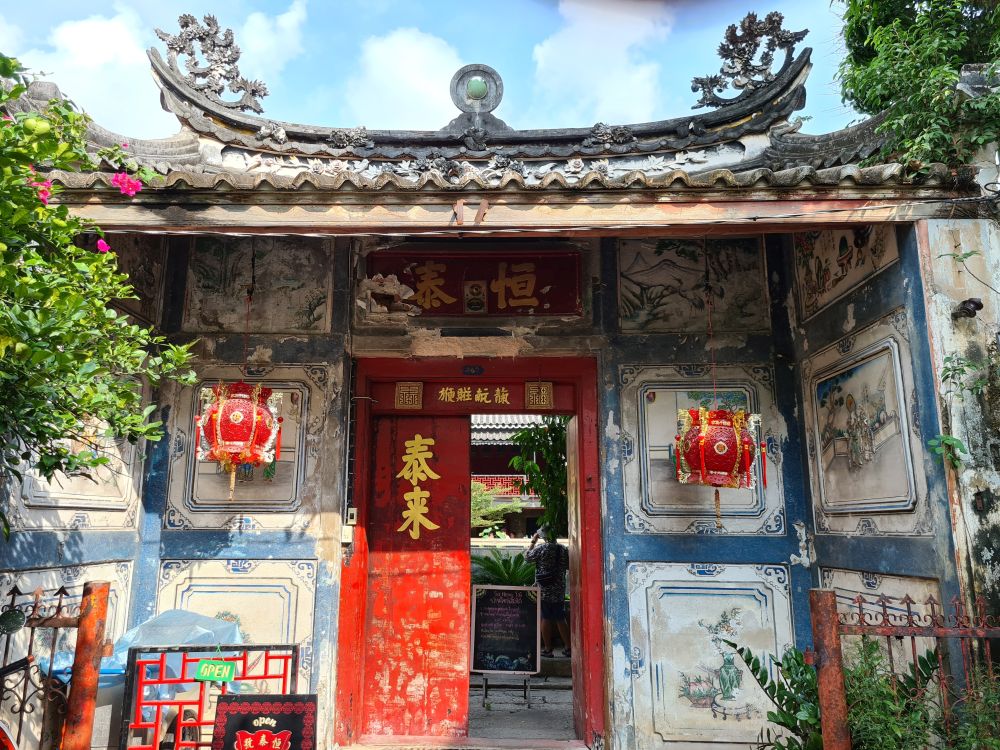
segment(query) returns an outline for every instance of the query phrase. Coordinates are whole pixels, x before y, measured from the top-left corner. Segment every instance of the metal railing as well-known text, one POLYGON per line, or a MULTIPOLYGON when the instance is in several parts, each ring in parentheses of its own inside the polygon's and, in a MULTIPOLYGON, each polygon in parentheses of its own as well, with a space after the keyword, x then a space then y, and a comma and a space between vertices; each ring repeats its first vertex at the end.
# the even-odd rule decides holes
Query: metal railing
POLYGON ((813 662, 817 668, 821 725, 825 750, 851 750, 845 685, 842 636, 860 636, 883 641, 889 671, 898 674, 908 670, 921 671, 920 661, 929 650, 935 662, 934 677, 926 689, 935 691, 945 733, 951 732, 956 706, 981 688, 977 680, 995 680, 991 639, 1000 639, 1000 620, 987 614, 983 598, 977 599, 971 611, 959 599, 953 600, 951 614, 932 596, 920 605, 908 595, 898 598, 885 596, 869 599, 859 595, 852 600, 851 612, 838 612, 836 592, 828 589, 812 589, 810 595, 814 648, 813 662))
POLYGON ((44 750, 58 746, 64 750, 90 750, 100 660, 102 655, 110 586, 107 582, 89 582, 84 584, 82 596, 78 601, 63 587, 51 592, 38 589, 28 594, 15 587, 8 592, 0 612, 18 612, 16 616, 6 615, 8 621, 20 626, 0 636, 2 659, 0 665, 0 713, 4 726, 0 728, 18 748, 33 747, 44 750), (56 669, 57 656, 66 652, 66 634, 75 629, 76 638, 71 669, 56 669))

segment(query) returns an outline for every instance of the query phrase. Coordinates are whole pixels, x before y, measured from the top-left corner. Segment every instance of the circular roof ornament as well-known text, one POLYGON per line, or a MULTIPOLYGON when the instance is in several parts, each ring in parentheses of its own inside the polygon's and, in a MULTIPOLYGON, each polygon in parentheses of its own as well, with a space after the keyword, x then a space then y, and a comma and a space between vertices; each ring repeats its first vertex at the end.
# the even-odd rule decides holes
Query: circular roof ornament
POLYGON ((470 64, 459 69, 451 79, 450 90, 452 100, 460 111, 470 113, 492 112, 500 103, 503 95, 503 83, 499 74, 491 67, 481 64, 470 64))

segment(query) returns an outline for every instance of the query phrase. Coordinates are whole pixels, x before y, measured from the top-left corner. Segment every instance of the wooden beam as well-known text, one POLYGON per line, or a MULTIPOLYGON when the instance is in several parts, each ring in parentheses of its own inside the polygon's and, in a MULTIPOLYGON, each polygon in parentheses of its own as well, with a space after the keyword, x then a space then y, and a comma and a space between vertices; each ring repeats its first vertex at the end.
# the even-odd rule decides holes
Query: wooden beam
MULTIPOLYGON (((271 203, 254 193, 228 197, 229 202, 204 202, 204 195, 183 203, 182 196, 160 196, 152 192, 131 202, 105 202, 96 196, 77 202, 80 194, 64 197, 74 213, 92 220, 107 231, 131 231, 212 233, 352 235, 401 233, 471 237, 486 234, 545 235, 552 232, 624 236, 666 232, 697 235, 792 231, 806 227, 902 222, 953 215, 955 207, 946 197, 933 200, 870 197, 845 199, 805 198, 738 200, 695 199, 679 201, 648 194, 552 195, 515 194, 490 196, 489 211, 480 224, 456 226, 454 195, 330 195, 327 202, 295 200, 294 194, 271 194, 271 203)), ((468 203, 482 196, 467 196, 468 203)))

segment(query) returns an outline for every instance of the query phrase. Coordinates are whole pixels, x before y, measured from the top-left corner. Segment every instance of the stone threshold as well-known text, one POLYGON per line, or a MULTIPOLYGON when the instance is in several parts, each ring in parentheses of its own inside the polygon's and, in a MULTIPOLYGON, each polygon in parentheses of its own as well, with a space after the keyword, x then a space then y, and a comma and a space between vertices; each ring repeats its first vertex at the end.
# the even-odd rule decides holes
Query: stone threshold
POLYGON ((587 745, 580 740, 528 739, 524 738, 510 739, 501 739, 466 737, 456 738, 395 736, 397 737, 364 736, 359 743, 347 746, 342 746, 342 750, 587 750, 587 745))

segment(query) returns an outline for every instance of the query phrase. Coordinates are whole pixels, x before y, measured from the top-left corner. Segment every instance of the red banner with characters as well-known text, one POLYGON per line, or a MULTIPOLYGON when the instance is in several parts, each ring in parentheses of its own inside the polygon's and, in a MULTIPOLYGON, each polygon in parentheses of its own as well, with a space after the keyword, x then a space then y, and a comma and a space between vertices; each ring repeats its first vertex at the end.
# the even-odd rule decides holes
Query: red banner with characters
POLYGON ((581 315, 582 311, 580 252, 564 244, 549 243, 532 249, 502 250, 487 248, 463 251, 430 249, 420 246, 404 246, 370 254, 367 259, 369 277, 394 275, 403 284, 411 288, 415 294, 404 301, 419 306, 423 315, 477 317, 581 315))

